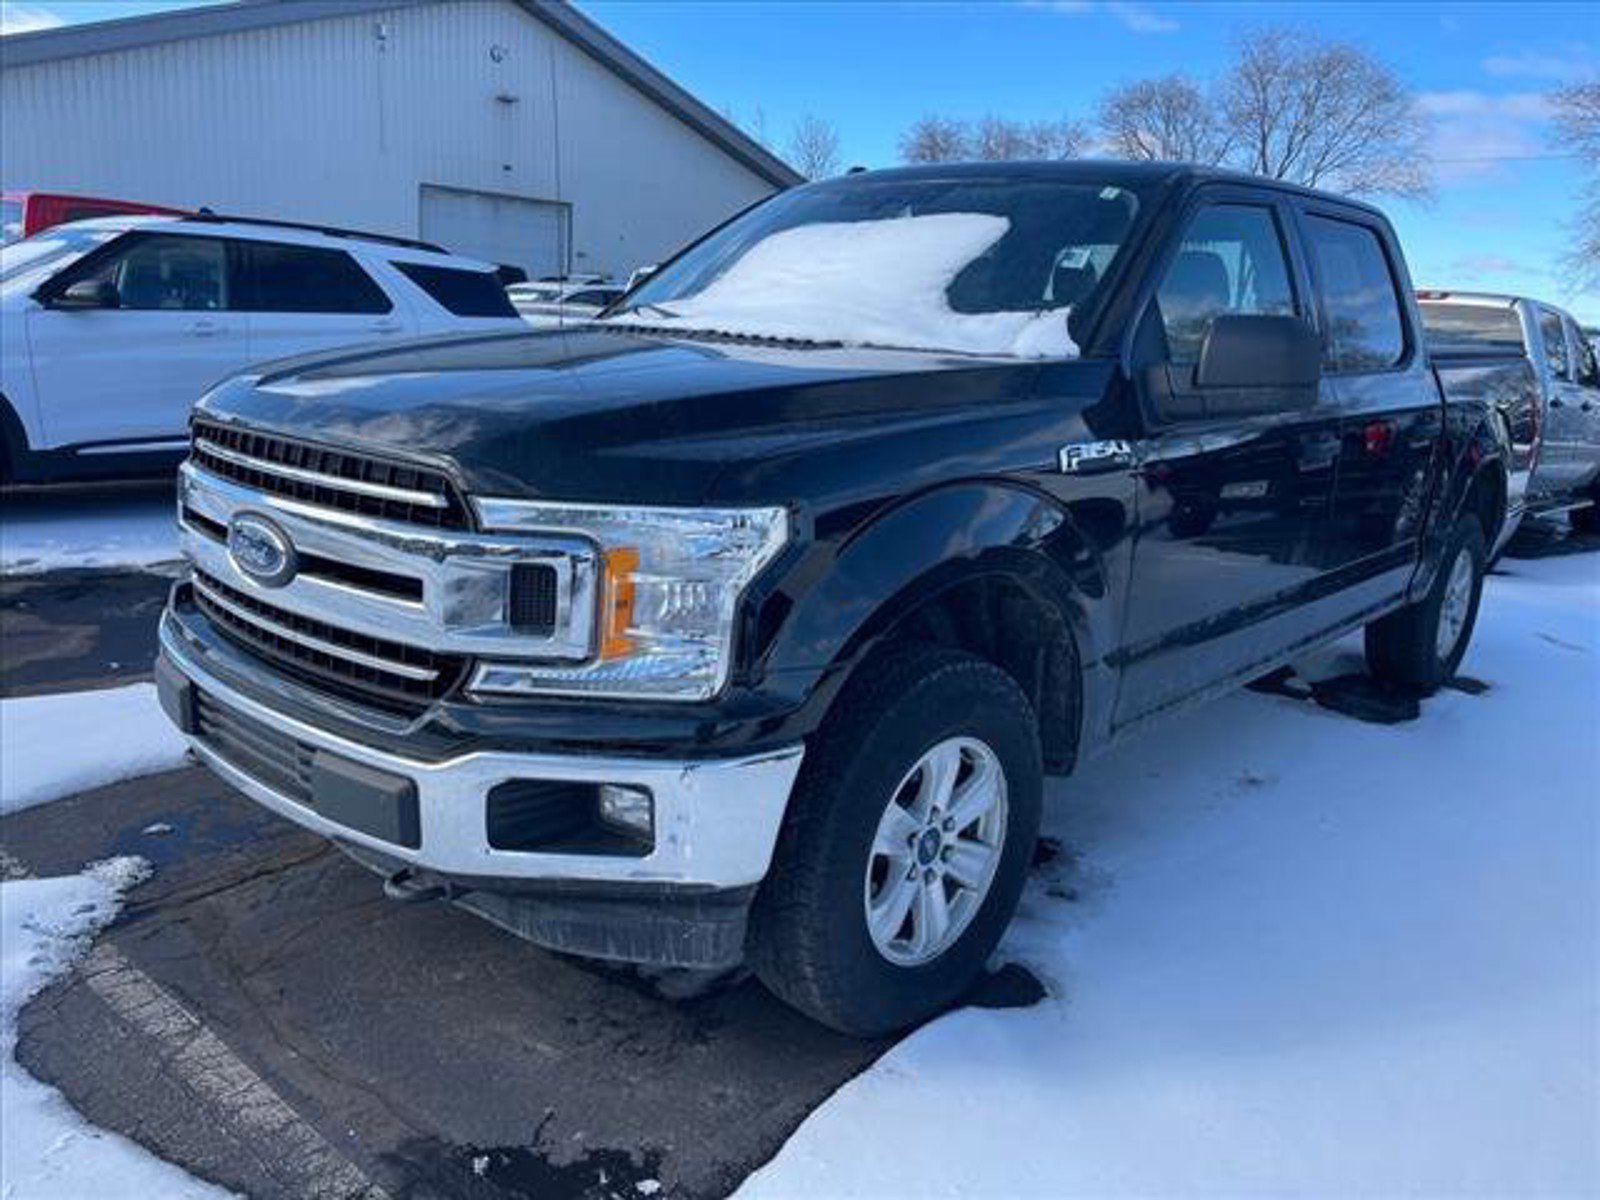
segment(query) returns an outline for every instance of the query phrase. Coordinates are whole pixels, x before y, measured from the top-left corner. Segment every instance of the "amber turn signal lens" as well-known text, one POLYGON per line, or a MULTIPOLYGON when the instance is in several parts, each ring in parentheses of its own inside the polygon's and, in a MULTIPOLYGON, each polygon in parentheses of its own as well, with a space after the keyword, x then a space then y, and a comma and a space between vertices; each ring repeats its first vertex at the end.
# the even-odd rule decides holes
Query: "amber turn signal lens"
POLYGON ((632 650, 632 642, 627 633, 633 618, 635 595, 634 575, 640 563, 639 551, 633 547, 617 547, 604 552, 604 582, 600 648, 599 654, 602 661, 626 657, 632 650))

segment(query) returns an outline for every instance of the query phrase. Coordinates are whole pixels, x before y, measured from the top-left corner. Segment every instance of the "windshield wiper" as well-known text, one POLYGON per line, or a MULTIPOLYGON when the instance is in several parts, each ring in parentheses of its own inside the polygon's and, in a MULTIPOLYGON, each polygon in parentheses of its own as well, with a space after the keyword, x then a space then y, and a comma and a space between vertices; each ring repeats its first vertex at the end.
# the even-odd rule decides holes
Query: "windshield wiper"
POLYGON ((657 304, 647 302, 630 306, 626 311, 630 312, 639 311, 649 311, 670 319, 678 319, 682 314, 657 304))

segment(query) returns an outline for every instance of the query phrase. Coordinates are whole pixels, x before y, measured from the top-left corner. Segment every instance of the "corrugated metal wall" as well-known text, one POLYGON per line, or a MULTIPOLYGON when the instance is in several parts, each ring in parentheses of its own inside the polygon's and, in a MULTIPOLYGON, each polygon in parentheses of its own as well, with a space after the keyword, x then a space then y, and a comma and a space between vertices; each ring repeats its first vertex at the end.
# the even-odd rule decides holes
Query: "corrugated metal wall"
POLYGON ((443 0, 438 4, 233 33, 7 69, 0 81, 0 179, 7 187, 86 192, 177 205, 342 224, 416 236, 423 183, 569 203, 573 269, 623 273, 660 256, 773 188, 509 0, 443 0))

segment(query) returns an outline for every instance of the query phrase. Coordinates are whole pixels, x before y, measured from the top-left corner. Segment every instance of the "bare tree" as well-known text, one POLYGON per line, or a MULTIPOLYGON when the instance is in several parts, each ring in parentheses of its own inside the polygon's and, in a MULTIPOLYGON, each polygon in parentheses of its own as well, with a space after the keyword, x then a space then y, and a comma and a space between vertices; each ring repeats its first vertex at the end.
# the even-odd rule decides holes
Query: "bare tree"
POLYGON ((923 116, 901 136, 901 157, 908 162, 939 162, 966 159, 997 161, 1072 158, 1079 152, 1088 138, 1083 125, 1068 119, 1022 122, 991 114, 974 123, 933 115, 923 116))
POLYGON ((1131 82, 1115 88, 1101 100, 1095 119, 1102 139, 1115 157, 1139 160, 1192 162, 1217 166, 1226 159, 1233 142, 1219 120, 1214 102, 1200 83, 1178 73, 1160 78, 1131 82))
POLYGON ((1578 215, 1576 244, 1572 248, 1570 258, 1574 273, 1582 282, 1600 284, 1600 81, 1570 86, 1555 93, 1553 97, 1556 140, 1577 157, 1588 173, 1586 196, 1578 215))
POLYGON ((1426 195, 1431 192, 1431 170, 1424 143, 1429 129, 1411 94, 1387 65, 1352 43, 1327 40, 1308 30, 1273 26, 1246 34, 1239 44, 1236 59, 1222 83, 1221 122, 1233 141, 1232 155, 1241 166, 1259 175, 1356 194, 1426 195))
POLYGON ((822 179, 838 174, 840 167, 839 135, 837 129, 831 122, 812 114, 806 114, 796 124, 790 137, 790 164, 805 177, 812 180, 822 179))
POLYGON ((960 160, 972 157, 971 138, 965 122, 930 114, 920 118, 900 136, 900 152, 902 160, 909 163, 934 163, 960 160))

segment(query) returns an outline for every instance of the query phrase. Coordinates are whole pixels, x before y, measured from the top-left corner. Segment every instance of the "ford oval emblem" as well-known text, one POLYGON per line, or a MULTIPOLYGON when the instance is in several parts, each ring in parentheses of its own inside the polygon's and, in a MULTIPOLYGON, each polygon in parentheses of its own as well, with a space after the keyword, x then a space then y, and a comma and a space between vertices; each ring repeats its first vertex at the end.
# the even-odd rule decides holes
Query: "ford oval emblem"
POLYGON ((249 513, 236 515, 228 526, 227 546, 232 563, 248 578, 265 587, 283 587, 294 577, 298 565, 294 548, 286 533, 268 518, 249 513))

